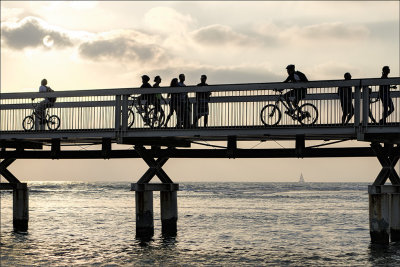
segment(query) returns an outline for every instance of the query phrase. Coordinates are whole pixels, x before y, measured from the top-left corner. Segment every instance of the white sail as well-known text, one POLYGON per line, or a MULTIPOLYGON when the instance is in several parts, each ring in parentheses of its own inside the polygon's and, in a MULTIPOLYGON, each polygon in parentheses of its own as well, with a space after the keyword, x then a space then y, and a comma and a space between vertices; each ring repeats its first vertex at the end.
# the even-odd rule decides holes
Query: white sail
POLYGON ((303 176, 301 172, 301 174, 299 179, 299 183, 304 183, 305 181, 303 176))

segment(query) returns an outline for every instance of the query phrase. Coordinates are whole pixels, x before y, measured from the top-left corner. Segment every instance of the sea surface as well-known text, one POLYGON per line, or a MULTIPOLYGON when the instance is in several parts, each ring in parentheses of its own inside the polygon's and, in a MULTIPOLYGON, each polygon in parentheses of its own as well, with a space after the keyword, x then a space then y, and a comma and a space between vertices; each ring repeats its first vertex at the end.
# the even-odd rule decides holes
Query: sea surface
POLYGON ((128 182, 99 183, 69 182, 30 182, 30 217, 28 234, 12 233, 12 192, 1 191, 1 266, 202 266, 400 266, 400 243, 392 243, 387 246, 370 245, 369 232, 367 183, 181 183, 178 195, 178 233, 176 237, 162 237, 159 204, 159 193, 154 193, 155 236, 149 241, 135 239, 135 198, 128 182))

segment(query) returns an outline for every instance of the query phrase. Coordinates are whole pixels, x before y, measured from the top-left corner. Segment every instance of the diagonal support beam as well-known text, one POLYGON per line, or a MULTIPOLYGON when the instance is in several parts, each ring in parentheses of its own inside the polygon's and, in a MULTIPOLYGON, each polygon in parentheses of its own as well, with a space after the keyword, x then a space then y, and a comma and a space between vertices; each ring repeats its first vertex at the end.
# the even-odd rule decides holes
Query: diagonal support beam
POLYGON ((142 159, 146 162, 149 167, 145 174, 141 177, 137 183, 148 183, 155 175, 159 178, 162 183, 173 183, 173 182, 170 178, 165 172, 162 168, 162 166, 166 163, 169 158, 165 157, 159 158, 156 160, 152 158, 150 154, 143 146, 137 145, 136 147, 135 145, 135 150, 142 159))
POLYGON ((16 159, 10 158, 6 159, 5 159, 1 162, 0 163, 0 175, 4 175, 2 176, 10 183, 14 183, 12 184, 19 183, 21 182, 6 168, 13 163, 16 159))
POLYGON ((382 145, 378 143, 371 143, 371 146, 375 153, 378 159, 382 166, 381 170, 373 184, 374 185, 384 185, 388 178, 393 185, 400 185, 400 178, 395 169, 395 166, 399 160, 400 156, 400 148, 398 145, 397 147, 389 146, 382 147, 382 145))

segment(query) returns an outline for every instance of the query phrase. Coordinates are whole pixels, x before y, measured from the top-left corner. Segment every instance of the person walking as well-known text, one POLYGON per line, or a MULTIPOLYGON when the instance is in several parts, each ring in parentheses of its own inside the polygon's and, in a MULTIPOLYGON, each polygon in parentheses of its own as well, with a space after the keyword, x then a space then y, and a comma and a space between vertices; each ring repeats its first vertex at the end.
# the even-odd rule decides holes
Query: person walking
MULTIPOLYGON (((379 88, 379 97, 382 103, 383 107, 383 111, 382 118, 379 122, 379 124, 386 124, 387 119, 394 110, 394 105, 392 99, 390 95, 390 88, 394 88, 393 89, 397 88, 396 86, 384 85, 380 85, 379 88)), ((390 74, 390 70, 389 66, 384 66, 382 69, 382 74, 381 78, 383 79, 388 78, 389 72, 390 74)))
MULTIPOLYGON (((211 92, 207 91, 208 92, 197 92, 196 95, 196 102, 194 110, 195 111, 194 122, 194 127, 198 127, 198 122, 202 116, 203 118, 204 116, 204 127, 207 127, 208 123, 208 121, 209 109, 208 104, 210 100, 211 92)), ((206 84, 207 76, 205 75, 201 75, 201 80, 200 78, 201 83, 197 84, 197 86, 208 86, 207 82, 206 84)))
MULTIPOLYGON (((348 123, 353 116, 354 114, 354 107, 352 103, 352 88, 353 87, 349 86, 338 87, 338 93, 341 105, 342 111, 342 124, 344 125, 348 123)), ((348 72, 344 74, 345 81, 346 80, 351 80, 352 76, 349 72, 348 72)))

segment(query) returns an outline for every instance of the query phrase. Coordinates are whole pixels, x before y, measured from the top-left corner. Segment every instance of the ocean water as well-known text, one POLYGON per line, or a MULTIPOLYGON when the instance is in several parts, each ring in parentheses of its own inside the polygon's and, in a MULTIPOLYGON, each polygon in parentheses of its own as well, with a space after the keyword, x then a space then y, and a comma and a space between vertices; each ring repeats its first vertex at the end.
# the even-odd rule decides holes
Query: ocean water
POLYGON ((159 205, 159 193, 154 193, 155 236, 151 241, 136 240, 135 235, 135 209, 134 192, 130 192, 130 183, 30 182, 30 213, 29 230, 27 234, 12 233, 12 193, 3 191, 1 195, 1 266, 197 266, 239 266, 243 265, 254 266, 400 266, 400 244, 395 243, 385 246, 371 245, 369 234, 367 184, 351 183, 181 183, 178 195, 178 235, 174 238, 162 238, 159 205))

